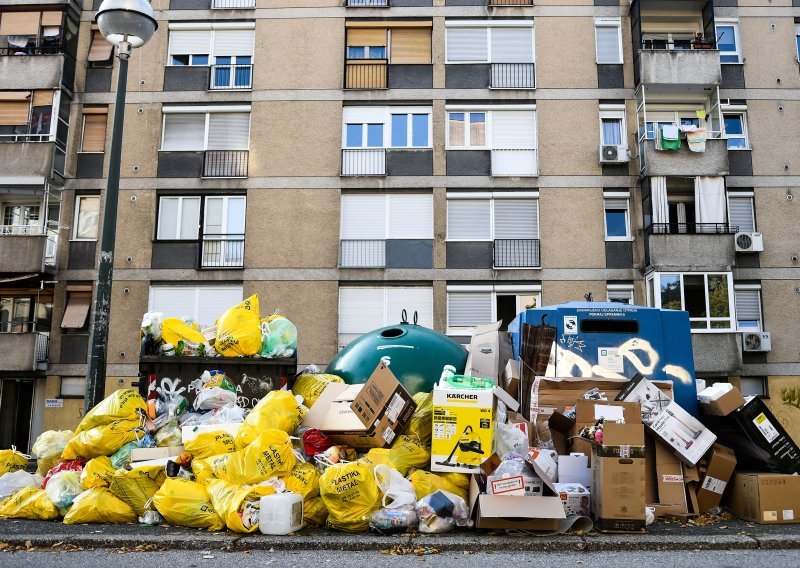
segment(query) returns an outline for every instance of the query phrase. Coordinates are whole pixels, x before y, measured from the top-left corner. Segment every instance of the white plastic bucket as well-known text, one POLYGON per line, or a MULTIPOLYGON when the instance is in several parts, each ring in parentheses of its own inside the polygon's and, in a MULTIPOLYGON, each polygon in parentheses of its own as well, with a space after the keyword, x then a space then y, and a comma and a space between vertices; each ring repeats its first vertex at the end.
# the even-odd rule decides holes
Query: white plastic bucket
POLYGON ((301 495, 289 492, 263 496, 260 501, 259 527, 261 532, 268 535, 284 535, 301 529, 303 520, 303 499, 301 495))

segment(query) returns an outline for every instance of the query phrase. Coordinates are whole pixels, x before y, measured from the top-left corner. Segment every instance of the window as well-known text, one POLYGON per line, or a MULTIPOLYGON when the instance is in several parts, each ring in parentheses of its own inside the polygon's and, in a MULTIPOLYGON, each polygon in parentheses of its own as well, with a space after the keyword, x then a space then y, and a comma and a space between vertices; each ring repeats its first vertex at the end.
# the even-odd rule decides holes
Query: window
POLYGON ((738 192, 728 191, 728 212, 729 224, 733 227, 738 227, 737 232, 755 232, 756 230, 753 201, 753 192, 738 192))
POLYGON ((61 328, 66 330, 79 331, 88 331, 89 327, 88 316, 90 311, 92 296, 91 286, 77 286, 78 289, 70 290, 68 286, 65 312, 62 319, 61 328))
POLYGON ((110 66, 112 63, 113 51, 114 45, 105 40, 99 29, 93 29, 90 42, 90 46, 87 58, 89 65, 98 67, 105 66, 110 66))
POLYGON ((83 122, 81 144, 81 152, 93 152, 100 153, 104 152, 107 127, 107 108, 90 108, 83 108, 83 122))
POLYGON ((86 377, 62 377, 60 381, 60 389, 59 398, 84 398, 86 387, 86 377))
POLYGON ((452 112, 448 114, 448 121, 449 145, 452 147, 458 147, 481 148, 487 146, 486 139, 486 112, 452 112))
POLYGON ((612 197, 613 194, 605 193, 604 198, 605 236, 605 241, 613 241, 617 240, 624 241, 630 240, 631 236, 630 231, 629 199, 626 197, 612 197))
POLYGON ((241 150, 249 149, 250 109, 249 104, 239 106, 201 107, 164 107, 164 125, 161 151, 241 150))
POLYGON ((429 114, 392 114, 392 130, 391 147, 428 147, 429 129, 429 114))
POLYGON ((386 59, 386 46, 348 46, 347 53, 347 59, 386 59))
POLYGON ((447 334, 456 336, 471 335, 476 326, 502 320, 501 329, 506 330, 510 322, 521 312, 541 305, 541 287, 537 285, 522 286, 518 285, 478 285, 472 286, 450 285, 447 288, 447 334))
POLYGON ((632 284, 607 284, 607 296, 608 302, 625 304, 630 305, 634 305, 634 290, 632 284))
POLYGON ((600 117, 601 145, 618 145, 627 147, 627 143, 625 117, 625 110, 623 105, 609 105, 600 105, 600 117))
POLYGON ((619 18, 613 18, 611 19, 595 19, 596 49, 596 62, 599 64, 623 64, 621 29, 621 22, 619 18))
POLYGON ((727 149, 749 149, 747 134, 746 119, 746 114, 742 112, 738 113, 730 113, 726 112, 723 114, 724 122, 724 134, 727 139, 727 149))
POLYGON ((718 19, 716 24, 717 46, 720 52, 720 63, 741 63, 741 54, 738 24, 737 22, 718 19))
POLYGON ((169 28, 169 66, 206 66, 210 63, 228 65, 232 63, 231 58, 242 57, 247 58, 246 64, 252 63, 255 28, 255 24, 251 22, 217 22, 213 23, 170 23, 169 28))
POLYGON ((57 91, 49 90, 38 90, 34 91, 0 91, 0 142, 51 141, 55 133, 53 117, 54 100, 58 103, 57 91))
POLYGON ((187 317, 202 325, 211 325, 225 310, 242 301, 243 297, 243 289, 241 285, 221 285, 169 286, 155 285, 150 287, 148 312, 162 312, 165 317, 187 317))
POLYGON ((244 237, 246 201, 245 196, 210 196, 205 198, 204 231, 204 236, 222 236, 226 235, 244 237))
POLYGON ((731 273, 654 273, 648 277, 648 305, 663 309, 684 310, 688 312, 692 331, 722 331, 729 332, 734 330, 732 314, 734 310, 732 277, 731 273))
POLYGON ((343 117, 343 140, 344 148, 412 148, 430 148, 432 135, 431 114, 431 107, 345 107, 343 117))
POLYGON ((0 13, 0 55, 27 55, 50 54, 58 53, 61 46, 62 26, 64 13, 60 11, 36 11, 12 12, 0 13))
POLYGON ((763 329, 762 322, 762 314, 760 293, 761 287, 759 284, 737 284, 734 286, 735 294, 735 302, 737 325, 737 329, 744 331, 760 331, 763 329))
POLYGON ((433 196, 429 194, 392 194, 344 194, 341 199, 341 240, 423 239, 433 239, 433 196))
POLYGON ((100 197, 95 195, 76 196, 73 239, 76 240, 96 240, 98 235, 100 197))
POLYGON ((29 329, 29 323, 31 320, 31 297, 26 297, 4 296, 0 298, 0 333, 26 333, 29 329))
POLYGON ((359 336, 379 328, 400 323, 404 309, 410 323, 416 311, 419 325, 429 328, 433 328, 433 291, 431 287, 339 287, 339 345, 340 349, 359 336))
POLYGON ((3 206, 3 220, 2 225, 7 227, 14 226, 41 226, 40 213, 41 206, 37 203, 25 204, 17 203, 19 204, 7 204, 3 206))
POLYGON ((533 192, 507 193, 499 192, 492 194, 447 193, 447 241, 486 241, 498 239, 539 239, 538 193, 533 192))
POLYGON ((173 197, 161 196, 159 202, 157 240, 196 240, 198 235, 200 212, 200 197, 173 197))
POLYGON ((488 22, 484 20, 474 21, 450 20, 445 22, 446 28, 446 64, 477 63, 533 63, 535 56, 533 20, 500 20, 488 22))
POLYGON ((431 40, 432 24, 424 22, 417 21, 412 24, 419 27, 404 27, 413 22, 387 22, 363 23, 365 25, 383 25, 375 28, 359 27, 362 22, 347 22, 346 37, 346 59, 351 60, 356 63, 360 60, 383 60, 375 62, 395 64, 431 64, 431 40))

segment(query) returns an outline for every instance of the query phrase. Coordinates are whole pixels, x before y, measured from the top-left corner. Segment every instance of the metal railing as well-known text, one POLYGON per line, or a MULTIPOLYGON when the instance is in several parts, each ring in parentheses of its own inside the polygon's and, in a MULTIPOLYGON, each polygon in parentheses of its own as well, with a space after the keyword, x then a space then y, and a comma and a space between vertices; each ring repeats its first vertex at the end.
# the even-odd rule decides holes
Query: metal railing
POLYGON ((234 268, 243 267, 244 259, 244 234, 204 234, 202 239, 201 268, 234 268))
POLYGON ((386 175, 386 148, 359 148, 355 149, 342 149, 342 165, 341 176, 382 176, 386 175))
POLYGON ((36 334, 36 340, 34 350, 33 370, 36 370, 40 368, 46 368, 49 357, 50 335, 38 332, 36 334))
POLYGON ((490 88, 499 89, 535 89, 535 67, 534 63, 491 63, 490 88))
POLYGON ((687 39, 683 40, 679 39, 666 39, 651 38, 642 40, 641 44, 642 50, 665 50, 669 51, 698 50, 709 50, 716 49, 716 44, 715 40, 705 41, 707 40, 687 39))
POLYGON ((219 64, 211 65, 210 82, 209 90, 247 90, 252 88, 252 64, 229 64, 225 65, 219 64))
POLYGON ((43 236, 48 234, 47 228, 43 225, 0 225, 0 236, 43 236))
POLYGON ((340 240, 340 246, 339 267, 344 268, 384 268, 386 264, 385 260, 386 254, 386 240, 363 240, 340 240))
POLYGON ((727 223, 652 223, 649 228, 649 234, 688 234, 692 235, 703 234, 723 234, 727 235, 739 232, 739 227, 730 225, 727 223))
POLYGON ((203 178, 243 178, 248 176, 249 150, 208 150, 204 152, 203 178))
POLYGON ((495 239, 493 245, 494 268, 535 268, 540 266, 540 239, 495 239))
POLYGON ((525 149, 516 148, 512 149, 491 149, 491 176, 533 176, 538 175, 538 169, 537 150, 529 148, 525 149))
POLYGON ((8 47, 0 47, 0 56, 32 56, 57 55, 65 52, 65 49, 63 45, 58 45, 56 46, 22 47, 6 46, 8 47))
POLYGON ((349 60, 345 65, 345 89, 384 89, 388 88, 388 62, 384 60, 368 62, 356 62, 349 60))
POLYGON ((533 0, 488 0, 488 6, 533 6, 534 4, 533 0))
POLYGON ((16 134, 0 134, 0 143, 38 142, 50 142, 54 140, 51 134, 30 134, 22 133, 16 134))
POLYGON ((241 9, 256 8, 256 0, 212 0, 212 9, 241 9))
POLYGON ((390 3, 389 0, 346 0, 346 7, 389 7, 390 3))

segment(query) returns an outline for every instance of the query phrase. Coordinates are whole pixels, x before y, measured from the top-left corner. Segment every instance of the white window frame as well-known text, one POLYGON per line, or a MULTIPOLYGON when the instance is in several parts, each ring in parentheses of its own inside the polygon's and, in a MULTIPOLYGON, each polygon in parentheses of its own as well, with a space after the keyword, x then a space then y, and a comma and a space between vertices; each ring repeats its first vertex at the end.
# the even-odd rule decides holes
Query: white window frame
POLYGON ((607 284, 607 301, 610 302, 615 301, 621 304, 628 305, 635 305, 634 288, 633 284, 607 284), (625 300, 624 302, 620 302, 619 300, 625 300))
POLYGON ((490 323, 497 321, 497 296, 515 296, 517 304, 517 315, 525 309, 525 298, 534 298, 536 308, 541 306, 541 285, 512 285, 448 285, 446 307, 448 305, 446 321, 446 336, 471 336, 476 326, 481 324, 476 324, 472 326, 451 326, 450 321, 449 301, 452 294, 489 294, 491 301, 491 316, 492 322, 483 322, 490 323))
POLYGON ((237 105, 235 106, 164 106, 162 109, 162 121, 161 138, 159 151, 188 151, 193 152, 208 151, 208 146, 210 115, 213 113, 235 113, 237 114, 246 113, 250 115, 248 127, 248 148, 236 150, 249 151, 252 131, 252 120, 251 105, 237 105), (205 114, 204 140, 202 149, 194 150, 164 150, 164 140, 166 132, 166 116, 169 114, 205 114))
POLYGON ((612 119, 621 120, 620 128, 621 128, 620 136, 621 140, 621 146, 623 146, 627 149, 628 145, 627 140, 628 136, 627 131, 626 115, 624 105, 600 105, 599 115, 600 137, 600 145, 612 145, 603 140, 603 119, 612 119))
MULTIPOLYGON (((481 238, 455 239, 450 237, 449 219, 447 219, 446 235, 446 242, 493 242, 495 239, 495 209, 494 204, 496 200, 521 199, 539 201, 539 191, 535 192, 482 192, 478 193, 458 192, 447 193, 446 198, 448 202, 452 200, 485 200, 489 201, 490 239, 481 238)), ((537 203, 537 226, 539 229, 537 238, 541 239, 540 212, 540 207, 541 203, 537 203)), ((533 268, 526 268, 527 271, 533 268)))
POLYGON ((708 282, 708 276, 726 276, 728 292, 728 304, 729 317, 716 317, 694 318, 690 316, 690 322, 706 321, 706 328, 691 328, 691 333, 731 333, 736 331, 736 322, 735 301, 732 272, 654 272, 647 276, 647 304, 652 307, 663 309, 661 305, 661 276, 679 276, 681 301, 681 309, 685 310, 684 276, 703 276, 706 305, 706 313, 709 313, 708 282), (728 320, 729 328, 711 328, 711 322, 720 322, 728 320), (652 281, 652 291, 650 285, 652 281))
MULTIPOLYGON (((759 317, 757 321, 757 327, 743 327, 739 325, 739 321, 738 314, 735 315, 736 323, 736 329, 743 332, 759 332, 764 330, 763 315, 763 305, 761 293, 762 288, 760 284, 740 284, 734 283, 734 296, 739 292, 756 292, 758 299, 759 317)), ((753 320, 745 320, 749 322, 753 320)))
POLYGON ((493 150, 493 137, 492 127, 493 115, 495 112, 512 111, 533 111, 534 147, 529 149, 536 151, 537 167, 539 158, 538 153, 538 117, 536 105, 505 105, 501 107, 494 106, 480 107, 453 105, 446 106, 445 143, 445 150, 493 150), (485 135, 486 145, 482 146, 473 146, 469 145, 469 130, 468 126, 469 122, 466 115, 471 113, 484 113, 486 117, 485 135), (466 131, 465 136, 465 146, 452 146, 450 142, 450 133, 449 122, 451 113, 461 113, 465 114, 465 127, 466 131))
MULTIPOLYGON (((604 231, 605 241, 632 241, 631 219, 630 206, 630 196, 629 192, 604 192, 603 196, 604 198, 603 218, 604 222, 604 231), (609 236, 607 223, 606 212, 612 201, 620 201, 625 200, 625 212, 626 236, 609 236)), ((612 207, 616 209, 619 207, 612 207)))
POLYGON ((599 65, 608 65, 623 64, 624 60, 622 45, 621 22, 621 18, 597 18, 594 20, 595 28, 595 41, 596 63, 599 65), (616 61, 599 61, 599 57, 597 37, 597 30, 602 27, 607 28, 612 27, 616 28, 617 32, 618 60, 616 61))
POLYGON ((432 117, 430 112, 394 112, 390 111, 388 124, 390 132, 388 142, 391 144, 393 137, 392 128, 393 130, 393 116, 406 116, 406 144, 401 146, 388 145, 387 148, 409 149, 428 149, 432 148, 431 139, 432 141, 432 117), (422 146, 413 146, 413 117, 416 115, 422 115, 427 116, 427 144, 422 146))
POLYGON ((207 219, 208 203, 209 199, 222 199, 222 220, 221 224, 222 228, 220 233, 211 233, 212 235, 225 236, 245 234, 246 226, 246 206, 247 202, 245 194, 239 195, 210 195, 204 196, 203 203, 203 213, 201 221, 202 233, 204 237, 209 234, 207 231, 207 219), (228 225, 229 204, 231 199, 241 199, 244 204, 244 221, 245 225, 241 233, 230 233, 228 225))
POLYGON ((382 149, 394 148, 401 149, 417 149, 421 150, 433 148, 433 133, 432 106, 394 106, 390 107, 346 107, 342 117, 342 149, 357 149, 361 148, 382 149), (410 116, 424 114, 428 116, 427 125, 428 125, 427 146, 392 146, 392 116, 395 114, 407 115, 407 139, 410 144, 413 135, 412 128, 413 120, 410 116), (347 125, 360 124, 364 126, 371 124, 383 124, 383 145, 379 147, 370 147, 366 146, 367 138, 367 128, 362 129, 362 146, 347 146, 347 125))
POLYGON ((446 130, 446 149, 491 149, 490 136, 489 111, 478 110, 473 111, 448 110, 446 118, 447 119, 446 130), (465 135, 464 137, 465 143, 463 146, 450 146, 450 114, 464 114, 465 135), (484 133, 485 145, 471 145, 470 132, 471 114, 484 114, 484 133))
POLYGON ((157 225, 156 228, 156 240, 161 241, 169 241, 173 240, 186 241, 197 241, 200 229, 202 213, 200 206, 202 202, 202 197, 197 195, 189 196, 165 195, 159 196, 157 225), (197 200, 198 204, 198 221, 196 229, 197 235, 192 239, 180 239, 180 230, 183 219, 184 202, 187 200, 197 200), (175 236, 172 238, 160 238, 162 223, 162 214, 164 210, 162 204, 164 199, 178 199, 178 204, 177 217, 175 221, 175 236))
MULTIPOLYGON (((174 314, 174 317, 188 316, 194 321, 200 324, 212 324, 214 322, 198 321, 199 317, 200 295, 201 290, 210 291, 217 290, 234 291, 238 291, 242 299, 228 307, 231 307, 237 303, 241 302, 244 297, 244 290, 242 285, 179 285, 175 286, 161 285, 150 285, 148 292, 148 311, 154 311, 153 304, 153 300, 154 290, 158 290, 168 288, 185 291, 186 294, 192 293, 194 295, 193 306, 193 314, 174 314)), ((171 316, 165 315, 165 317, 170 317, 171 316)))
POLYGON ((736 52, 724 51, 726 52, 720 51, 720 57, 727 55, 736 55, 739 61, 731 62, 719 61, 723 65, 734 65, 743 63, 742 48, 740 36, 739 25, 738 19, 724 18, 717 18, 715 21, 715 40, 717 43, 717 48, 719 48, 718 44, 719 34, 717 30, 717 26, 732 26, 734 31, 734 36, 736 47, 736 52))
POLYGON ((754 191, 749 191, 737 192, 728 190, 726 193, 727 218, 730 224, 731 215, 730 212, 730 204, 732 199, 749 199, 751 206, 751 213, 753 232, 758 232, 756 220, 755 210, 754 191))
POLYGON ((60 378, 59 394, 58 398, 85 398, 85 393, 86 377, 67 377, 65 376, 60 378), (64 387, 69 385, 72 392, 66 392, 64 387), (76 385, 80 388, 75 389, 76 385))
MULTIPOLYGON (((208 30, 210 34, 209 45, 210 49, 210 53, 206 54, 189 54, 192 58, 196 55, 207 55, 209 62, 205 65, 194 65, 191 60, 188 66, 206 66, 210 67, 214 65, 216 60, 215 47, 216 47, 215 36, 215 30, 255 30, 255 22, 224 22, 202 23, 184 22, 186 23, 170 23, 168 27, 170 31, 168 40, 167 67, 187 67, 183 65, 173 65, 172 60, 173 55, 172 50, 172 31, 187 30, 198 30, 196 31, 208 30)), ((255 63, 255 32, 253 35, 253 44, 250 49, 251 64, 255 63)))
POLYGON ((726 139, 744 139, 745 143, 745 147, 726 148, 729 150, 734 150, 738 151, 745 150, 750 150, 748 126, 747 123, 747 111, 746 106, 723 106, 721 110, 723 117, 722 125, 721 126, 723 130, 722 136, 726 139), (725 126, 724 119, 726 115, 736 115, 741 117, 743 135, 729 135, 725 130, 725 126))
POLYGON ((795 57, 796 61, 800 62, 800 44, 797 42, 800 38, 800 23, 795 23, 795 57))
POLYGON ((101 227, 100 218, 102 215, 102 202, 100 194, 87 194, 85 195, 77 195, 75 198, 75 205, 73 215, 73 226, 71 240, 76 241, 85 241, 90 242, 99 240, 101 227), (79 215, 81 210, 81 203, 83 199, 93 198, 98 199, 98 233, 96 237, 92 238, 83 238, 77 236, 78 230, 79 215))
POLYGON ((492 42, 491 38, 492 28, 531 28, 532 61, 528 63, 536 63, 535 32, 534 20, 445 20, 445 64, 457 65, 466 64, 481 64, 502 63, 500 62, 494 62, 492 56, 492 42), (451 61, 449 58, 449 30, 456 28, 470 28, 486 28, 487 56, 487 60, 451 61))

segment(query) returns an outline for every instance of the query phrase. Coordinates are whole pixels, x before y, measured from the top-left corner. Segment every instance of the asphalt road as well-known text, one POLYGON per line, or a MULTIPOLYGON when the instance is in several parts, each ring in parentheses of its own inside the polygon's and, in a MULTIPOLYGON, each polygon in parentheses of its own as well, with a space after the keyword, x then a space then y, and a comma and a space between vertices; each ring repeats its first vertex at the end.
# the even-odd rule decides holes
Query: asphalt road
POLYGON ((575 567, 598 568, 641 567, 676 568, 680 567, 749 568, 796 568, 800 563, 800 552, 782 550, 692 551, 564 553, 476 553, 468 554, 452 552, 420 556, 414 555, 390 555, 377 552, 348 552, 330 551, 276 552, 260 551, 228 553, 213 551, 207 554, 202 551, 171 551, 152 553, 121 553, 109 550, 93 550, 77 552, 0 552, 0 565, 4 568, 62 568, 66 565, 78 565, 82 568, 148 568, 152 567, 187 568, 223 567, 228 568, 262 568, 266 566, 308 566, 318 568, 329 566, 345 565, 349 568, 373 568, 385 566, 422 566, 432 568, 450 568, 456 563, 462 568, 485 568, 490 565, 505 567, 575 567))

